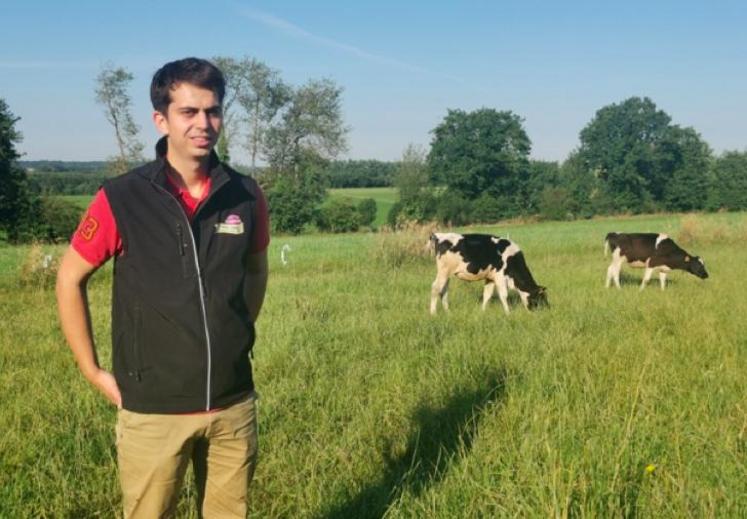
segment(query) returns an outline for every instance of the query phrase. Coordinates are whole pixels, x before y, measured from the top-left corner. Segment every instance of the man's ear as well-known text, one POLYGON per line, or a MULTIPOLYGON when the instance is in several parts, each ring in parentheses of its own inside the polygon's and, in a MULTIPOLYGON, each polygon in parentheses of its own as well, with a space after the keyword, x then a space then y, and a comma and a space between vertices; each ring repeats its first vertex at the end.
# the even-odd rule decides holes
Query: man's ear
POLYGON ((169 135, 169 126, 167 117, 162 113, 158 111, 154 111, 152 116, 155 125, 158 131, 163 135, 169 135))

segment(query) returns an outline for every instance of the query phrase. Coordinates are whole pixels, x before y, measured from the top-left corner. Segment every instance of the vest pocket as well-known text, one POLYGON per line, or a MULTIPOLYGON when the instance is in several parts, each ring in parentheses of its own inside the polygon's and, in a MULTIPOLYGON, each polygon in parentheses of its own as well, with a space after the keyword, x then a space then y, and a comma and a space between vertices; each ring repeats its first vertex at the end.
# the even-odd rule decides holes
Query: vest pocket
POLYGON ((193 254, 192 242, 193 240, 192 231, 189 227, 185 228, 180 222, 176 222, 176 227, 177 253, 181 261, 182 271, 182 277, 185 279, 189 278, 195 275, 195 268, 193 254))
POLYGON ((131 351, 132 364, 129 366, 128 375, 138 381, 141 381, 142 362, 141 359, 141 345, 142 311, 139 305, 134 306, 134 328, 133 339, 130 343, 131 351))

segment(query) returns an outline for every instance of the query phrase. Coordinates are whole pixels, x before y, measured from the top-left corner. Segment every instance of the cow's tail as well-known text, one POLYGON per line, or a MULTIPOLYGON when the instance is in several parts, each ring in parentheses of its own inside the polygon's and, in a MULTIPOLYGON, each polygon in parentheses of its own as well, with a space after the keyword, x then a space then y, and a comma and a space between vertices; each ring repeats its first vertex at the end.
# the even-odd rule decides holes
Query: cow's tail
POLYGON ((609 254, 611 249, 615 246, 613 242, 615 237, 616 237, 617 233, 611 232, 606 235, 604 243, 604 254, 606 258, 609 254))

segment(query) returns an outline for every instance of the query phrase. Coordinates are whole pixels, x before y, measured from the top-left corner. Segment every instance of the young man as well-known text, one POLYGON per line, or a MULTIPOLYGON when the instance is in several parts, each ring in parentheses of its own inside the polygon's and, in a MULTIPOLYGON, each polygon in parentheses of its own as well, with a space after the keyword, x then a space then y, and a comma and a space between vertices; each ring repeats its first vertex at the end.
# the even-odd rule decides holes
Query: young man
POLYGON ((264 298, 268 273, 266 250, 269 240, 267 210, 264 197, 256 182, 220 163, 213 149, 221 129, 224 79, 219 69, 203 59, 189 58, 165 64, 154 76, 151 86, 154 124, 164 137, 156 144, 157 160, 106 182, 93 201, 60 265, 57 284, 57 296, 62 327, 82 374, 119 409, 116 438, 125 517, 172 517, 187 464, 193 462, 201 512, 204 517, 246 517, 246 491, 253 474, 257 456, 257 429, 254 387, 249 355, 255 339, 254 326, 264 298), (92 332, 86 286, 90 275, 110 257, 114 257, 112 312, 113 374, 99 367, 92 332))

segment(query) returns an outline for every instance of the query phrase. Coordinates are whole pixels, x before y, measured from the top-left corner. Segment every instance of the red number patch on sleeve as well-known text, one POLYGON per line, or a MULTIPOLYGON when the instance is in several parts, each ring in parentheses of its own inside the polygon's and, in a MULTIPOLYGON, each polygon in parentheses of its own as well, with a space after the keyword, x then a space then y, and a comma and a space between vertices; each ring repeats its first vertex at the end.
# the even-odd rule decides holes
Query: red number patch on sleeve
POLYGON ((87 215, 81 223, 78 230, 80 237, 86 241, 90 241, 94 236, 99 227, 99 223, 92 215, 87 215))

